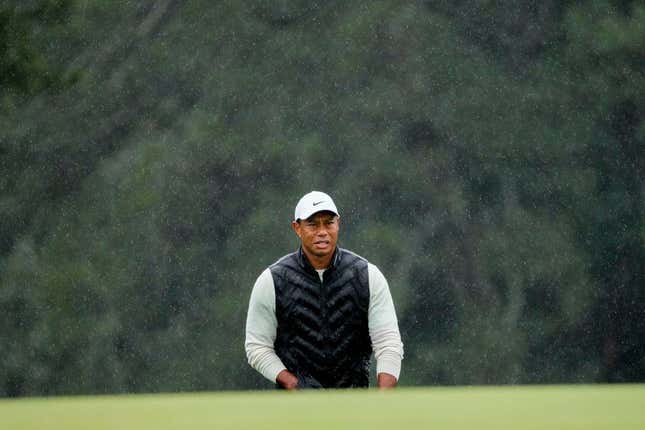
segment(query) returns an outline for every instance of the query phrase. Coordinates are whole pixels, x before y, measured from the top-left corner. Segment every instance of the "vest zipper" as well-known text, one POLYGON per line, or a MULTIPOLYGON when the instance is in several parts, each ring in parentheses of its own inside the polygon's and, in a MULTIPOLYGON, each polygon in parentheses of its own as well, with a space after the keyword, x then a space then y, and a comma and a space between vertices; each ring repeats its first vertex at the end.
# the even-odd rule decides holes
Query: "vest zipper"
POLYGON ((327 361, 329 357, 329 351, 328 336, 329 332, 328 323, 328 305, 327 307, 328 293, 326 286, 325 288, 324 280, 325 274, 323 271, 322 279, 320 279, 320 283, 322 303, 322 327, 323 353, 325 361, 327 361))

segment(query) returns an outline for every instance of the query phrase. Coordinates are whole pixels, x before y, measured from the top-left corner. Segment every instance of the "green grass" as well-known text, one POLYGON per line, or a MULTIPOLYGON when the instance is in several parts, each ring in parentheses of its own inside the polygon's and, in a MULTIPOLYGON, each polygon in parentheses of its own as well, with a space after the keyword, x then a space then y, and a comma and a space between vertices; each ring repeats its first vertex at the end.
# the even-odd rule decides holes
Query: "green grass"
POLYGON ((534 386, 403 389, 385 392, 375 390, 307 392, 236 392, 177 394, 72 397, 0 400, 0 429, 15 430, 48 429, 74 430, 131 429, 141 430, 188 429, 278 429, 282 430, 337 429, 401 430, 414 429, 573 429, 645 429, 645 385, 586 385, 582 386, 534 386))

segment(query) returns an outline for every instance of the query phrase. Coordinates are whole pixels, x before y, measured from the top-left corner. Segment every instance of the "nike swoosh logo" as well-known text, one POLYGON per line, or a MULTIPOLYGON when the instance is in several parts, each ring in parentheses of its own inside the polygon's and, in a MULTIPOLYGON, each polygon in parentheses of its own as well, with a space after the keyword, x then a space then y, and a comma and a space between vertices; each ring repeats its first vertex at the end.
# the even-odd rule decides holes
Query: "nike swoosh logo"
POLYGON ((315 202, 314 201, 313 206, 317 206, 317 205, 322 203, 325 201, 318 201, 320 202, 315 202))

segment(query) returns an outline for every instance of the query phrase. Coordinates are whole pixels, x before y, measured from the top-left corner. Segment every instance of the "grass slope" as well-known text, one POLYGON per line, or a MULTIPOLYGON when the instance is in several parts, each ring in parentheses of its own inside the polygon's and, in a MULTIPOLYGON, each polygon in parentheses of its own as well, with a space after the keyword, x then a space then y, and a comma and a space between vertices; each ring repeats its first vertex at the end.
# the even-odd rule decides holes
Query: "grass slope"
POLYGON ((279 392, 238 392, 49 398, 0 400, 0 428, 14 430, 43 429, 86 430, 117 429, 121 430, 206 429, 299 429, 353 429, 479 429, 645 429, 645 385, 593 386, 477 387, 416 389, 410 388, 387 392, 369 391, 334 391, 291 393, 279 392))

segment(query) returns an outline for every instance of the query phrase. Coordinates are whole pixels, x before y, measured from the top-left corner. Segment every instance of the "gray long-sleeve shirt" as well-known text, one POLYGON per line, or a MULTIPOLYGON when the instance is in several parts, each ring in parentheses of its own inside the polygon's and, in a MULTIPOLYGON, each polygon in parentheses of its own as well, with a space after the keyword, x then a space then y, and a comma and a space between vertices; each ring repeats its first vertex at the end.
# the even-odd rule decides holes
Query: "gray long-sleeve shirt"
MULTIPOLYGON (((245 346, 247 358, 250 365, 270 381, 275 382, 278 374, 286 368, 274 351, 274 343, 276 338, 277 322, 275 311, 275 292, 273 280, 270 270, 266 269, 257 279, 251 294, 246 323, 246 335, 245 346)), ((368 263, 368 272, 370 296, 368 312, 368 328, 373 350, 377 361, 377 373, 387 373, 399 378, 403 353, 403 345, 401 341, 395 309, 386 279, 375 265, 368 263)), ((317 271, 322 278, 323 270, 317 271)))

